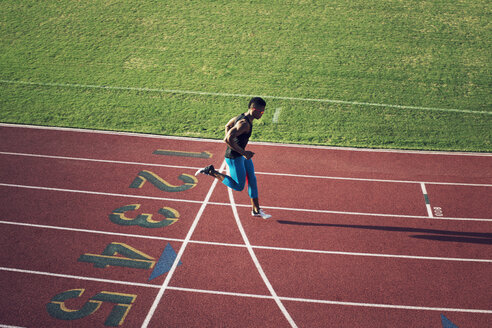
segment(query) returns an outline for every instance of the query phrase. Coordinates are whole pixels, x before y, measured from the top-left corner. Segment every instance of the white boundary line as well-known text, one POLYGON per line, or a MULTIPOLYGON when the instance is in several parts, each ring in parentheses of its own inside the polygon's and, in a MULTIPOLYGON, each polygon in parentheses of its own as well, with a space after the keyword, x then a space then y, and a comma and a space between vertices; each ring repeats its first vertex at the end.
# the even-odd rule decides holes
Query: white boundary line
MULTIPOLYGON (((260 142, 252 141, 248 144, 257 145, 279 147, 296 148, 313 149, 339 151, 373 152, 380 153, 418 154, 423 155, 438 155, 461 156, 492 157, 492 153, 480 152, 463 152, 414 150, 392 149, 361 148, 347 147, 341 147, 317 145, 291 144, 282 143, 260 142)), ((150 134, 102 130, 87 129, 64 127, 59 127, 35 125, 26 124, 4 123, 0 123, 0 127, 20 128, 31 129, 49 130, 71 132, 94 134, 105 134, 121 136, 128 136, 144 138, 177 140, 194 142, 217 143, 223 144, 223 140, 172 136, 150 134)))
MULTIPOLYGON (((410 180, 377 179, 371 178, 336 177, 330 176, 308 175, 284 173, 258 172, 254 172, 258 175, 282 176, 300 178, 323 179, 337 180, 360 181, 374 182, 393 183, 421 184, 423 183, 427 184, 440 185, 465 186, 492 187, 492 184, 463 183, 461 182, 449 182, 427 181, 426 182, 410 180)), ((135 162, 111 160, 107 160, 88 158, 73 157, 49 155, 40 154, 24 153, 6 152, 0 151, 0 155, 15 156, 20 156, 53 159, 70 160, 105 163, 129 165, 150 166, 185 169, 196 170, 201 167, 195 167, 175 165, 149 163, 135 162)))
MULTIPOLYGON (((366 257, 378 257, 403 259, 426 260, 448 261, 465 262, 492 263, 492 259, 481 259, 459 258, 421 256, 407 255, 368 253, 354 252, 332 251, 294 248, 267 246, 259 246, 251 245, 252 249, 257 249, 281 251, 292 252, 309 253, 329 255, 359 256, 366 257)), ((109 235, 130 238, 136 238, 167 241, 184 242, 184 239, 172 238, 156 236, 131 234, 96 230, 45 225, 35 224, 23 222, 4 221, 0 220, 0 224, 35 228, 87 233, 109 235)), ((189 240, 189 243, 214 246, 233 247, 246 248, 246 244, 236 244, 216 242, 189 240)))
MULTIPOLYGON (((31 189, 49 191, 67 192, 72 193, 77 193, 93 195, 107 196, 118 197, 133 198, 155 200, 161 200, 175 202, 180 202, 200 204, 203 203, 200 201, 190 200, 159 197, 152 196, 138 195, 122 194, 102 192, 92 191, 76 190, 72 189, 56 188, 38 186, 20 185, 14 184, 0 183, 0 186, 10 187, 17 188, 31 189)), ((218 205, 229 205, 224 203, 212 203, 218 205)))
POLYGON ((11 268, 4 267, 0 267, 0 270, 5 271, 20 273, 31 274, 35 274, 39 275, 50 276, 60 278, 64 278, 84 280, 107 283, 129 285, 139 287, 156 288, 160 288, 160 286, 151 284, 132 282, 113 280, 109 279, 88 277, 82 276, 78 276, 66 274, 59 274, 55 273, 45 272, 30 270, 11 268))
POLYGON ((269 291, 272 297, 283 314, 289 323, 291 327, 296 328, 298 327, 290 315, 273 288, 261 266, 257 258, 246 234, 241 223, 238 212, 236 207, 234 197, 231 188, 228 188, 227 187, 231 206, 234 216, 236 222, 239 230, 244 241, 251 258, 256 266, 257 270, 269 291))
MULTIPOLYGON (((111 193, 79 190, 56 188, 37 186, 20 185, 14 184, 0 183, 0 186, 16 188, 30 189, 50 191, 77 193, 95 195, 118 197, 143 199, 156 200, 163 200, 173 202, 179 202, 201 204, 202 202, 200 201, 181 199, 168 198, 151 196, 122 194, 111 193)), ((368 216, 387 217, 421 219, 428 219, 428 216, 394 214, 371 213, 326 210, 305 209, 297 208, 278 207, 268 206, 261 206, 264 208, 279 210, 302 212, 348 215, 368 216)), ((434 220, 472 221, 488 222, 492 222, 492 219, 480 218, 466 218, 444 217, 435 217, 434 220)), ((229 206, 227 203, 209 202, 210 205, 229 206)), ((238 207, 249 207, 252 205, 241 204, 237 204, 238 207)))
MULTIPOLYGON (((54 87, 77 88, 115 90, 152 92, 178 94, 186 94, 208 96, 251 98, 259 95, 239 94, 214 92, 196 91, 173 89, 152 88, 140 87, 129 87, 111 86, 95 85, 79 84, 61 83, 39 82, 34 82, 15 80, 8 80, 0 79, 0 83, 54 87)), ((292 101, 311 102, 340 104, 376 107, 381 107, 402 109, 435 111, 452 112, 464 113, 483 114, 492 114, 492 112, 461 109, 413 106, 376 103, 354 101, 336 100, 330 99, 310 98, 292 97, 278 96, 260 95, 262 98, 271 99, 292 101)))
MULTIPOLYGON (((417 310, 430 311, 451 312, 474 313, 492 314, 492 310, 476 309, 443 308, 400 305, 384 304, 353 302, 348 302, 312 299, 288 297, 279 297, 279 300, 286 301, 335 305, 363 307, 384 308, 407 310, 417 310)), ((49 276, 61 278, 73 279, 91 281, 107 283, 129 285, 131 286, 151 288, 160 288, 160 286, 156 285, 132 282, 105 279, 89 277, 60 274, 45 272, 4 267, 0 267, 0 271, 49 276)), ((267 299, 275 299, 271 296, 265 295, 240 293, 232 292, 208 290, 179 287, 168 286, 168 290, 173 290, 185 292, 232 296, 237 297, 243 297, 267 299)))
POLYGON ((189 169, 194 170, 198 169, 196 167, 182 166, 177 165, 161 164, 148 163, 134 162, 125 161, 109 160, 96 159, 88 158, 72 157, 62 156, 48 155, 40 154, 24 153, 6 152, 0 151, 0 155, 19 156, 31 157, 40 158, 54 159, 69 160, 83 161, 92 162, 106 163, 115 164, 132 165, 147 166, 151 166, 172 168, 189 169))
MULTIPOLYGON (((169 272, 168 272, 164 281, 142 325, 142 328, 146 328, 149 324, 160 301, 164 293, 167 288, 172 277, 185 250, 198 223, 206 207, 217 184, 218 180, 215 179, 212 184, 192 224, 180 248, 169 272)), ((221 166, 220 171, 224 168, 226 164, 225 159, 221 166)))
POLYGON ((324 176, 295 174, 285 173, 256 172, 254 174, 265 175, 279 176, 296 177, 302 178, 323 179, 339 180, 360 181, 374 182, 393 183, 421 184, 421 183, 437 185, 467 186, 488 187, 492 187, 492 184, 479 184, 473 183, 451 182, 425 181, 427 182, 409 180, 402 180, 382 179, 364 178, 342 177, 324 176))

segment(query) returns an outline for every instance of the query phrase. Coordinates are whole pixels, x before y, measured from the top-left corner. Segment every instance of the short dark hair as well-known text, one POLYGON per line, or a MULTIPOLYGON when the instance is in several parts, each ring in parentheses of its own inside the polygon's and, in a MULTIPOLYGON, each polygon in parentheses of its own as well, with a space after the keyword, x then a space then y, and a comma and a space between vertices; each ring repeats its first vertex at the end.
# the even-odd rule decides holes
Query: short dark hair
POLYGON ((260 97, 255 97, 251 99, 249 103, 248 108, 252 108, 252 107, 256 108, 258 106, 265 107, 266 105, 266 104, 265 100, 260 97))

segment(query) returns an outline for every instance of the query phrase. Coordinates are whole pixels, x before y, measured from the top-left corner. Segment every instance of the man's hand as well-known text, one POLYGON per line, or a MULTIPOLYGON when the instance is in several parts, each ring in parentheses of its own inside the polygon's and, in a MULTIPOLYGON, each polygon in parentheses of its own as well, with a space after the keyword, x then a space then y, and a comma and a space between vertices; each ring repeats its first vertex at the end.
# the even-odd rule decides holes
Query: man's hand
POLYGON ((243 156, 248 160, 252 158, 253 157, 255 153, 250 151, 245 151, 243 156))

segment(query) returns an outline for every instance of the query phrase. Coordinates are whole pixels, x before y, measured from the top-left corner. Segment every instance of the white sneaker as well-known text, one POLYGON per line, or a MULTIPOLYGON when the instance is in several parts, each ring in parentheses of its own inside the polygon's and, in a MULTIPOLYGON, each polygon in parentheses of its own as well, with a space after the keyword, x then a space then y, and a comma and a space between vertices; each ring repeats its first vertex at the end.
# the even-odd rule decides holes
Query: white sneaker
POLYGON ((272 215, 266 214, 261 208, 258 213, 256 213, 253 211, 251 212, 252 216, 256 217, 260 217, 264 219, 268 219, 272 217, 272 215))
POLYGON ((196 171, 195 176, 198 176, 199 174, 212 175, 212 174, 215 170, 213 165, 210 165, 206 167, 198 170, 196 171))

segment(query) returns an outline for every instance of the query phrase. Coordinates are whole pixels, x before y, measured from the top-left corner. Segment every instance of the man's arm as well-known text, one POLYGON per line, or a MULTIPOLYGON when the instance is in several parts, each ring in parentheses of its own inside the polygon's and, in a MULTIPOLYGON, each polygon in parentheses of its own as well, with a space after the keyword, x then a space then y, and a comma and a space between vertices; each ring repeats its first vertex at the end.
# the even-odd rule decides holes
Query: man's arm
POLYGON ((239 136, 242 134, 247 133, 249 129, 249 126, 244 120, 238 121, 235 125, 234 122, 235 119, 231 119, 226 126, 226 132, 224 142, 232 149, 248 159, 252 158, 254 154, 253 152, 247 151, 239 146, 235 140, 239 136))
POLYGON ((225 135, 226 137, 230 129, 234 127, 236 118, 233 118, 226 124, 225 129, 225 135))

